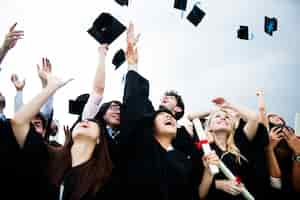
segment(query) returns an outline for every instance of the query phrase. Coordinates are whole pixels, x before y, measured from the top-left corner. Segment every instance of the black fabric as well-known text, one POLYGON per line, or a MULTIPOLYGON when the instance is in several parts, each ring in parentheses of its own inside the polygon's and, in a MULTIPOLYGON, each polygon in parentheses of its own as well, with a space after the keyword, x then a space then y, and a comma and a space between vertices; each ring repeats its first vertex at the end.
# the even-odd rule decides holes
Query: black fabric
POLYGON ((14 136, 13 131, 11 127, 10 120, 6 120, 4 121, 0 120, 0 155, 1 159, 0 170, 0 192, 2 197, 10 197, 10 199, 18 199, 20 196, 18 192, 15 191, 21 186, 20 182, 20 178, 19 174, 21 169, 20 163, 21 165, 20 158, 20 149, 18 144, 14 136))
POLYGON ((10 199, 30 199, 34 200, 47 199, 53 199, 55 194, 51 189, 46 175, 44 170, 45 162, 47 162, 47 151, 43 145, 43 138, 37 133, 33 127, 30 128, 22 150, 19 146, 16 140, 9 120, 8 119, 5 123, 0 125, 0 130, 1 134, 0 139, 0 153, 2 160, 0 167, 1 187, 0 191, 2 196, 8 197, 10 199))
POLYGON ((250 165, 251 170, 249 170, 249 175, 247 175, 251 178, 249 181, 249 190, 251 190, 253 194, 256 199, 266 199, 269 195, 270 188, 269 175, 267 164, 267 160, 265 152, 265 148, 268 144, 269 140, 268 132, 266 128, 263 124, 258 124, 257 132, 255 136, 251 142, 246 140, 248 140, 243 130, 246 122, 241 119, 238 127, 236 131, 236 135, 244 135, 242 144, 239 144, 238 138, 234 138, 237 143, 239 149, 244 153, 248 160, 250 165))
MULTIPOLYGON (((214 149, 223 162, 230 170, 236 177, 239 177, 249 191, 250 193, 252 192, 248 189, 249 185, 248 183, 249 181, 249 170, 251 170, 248 162, 242 159, 241 158, 241 163, 238 163, 234 154, 227 152, 222 151, 217 145, 213 144, 212 143, 211 148, 214 149)), ((207 196, 207 199, 214 199, 231 200, 235 200, 244 199, 243 195, 234 196, 227 193, 221 190, 215 188, 215 184, 214 184, 216 180, 227 180, 226 176, 221 172, 214 176, 214 182, 211 187, 207 196)), ((237 137, 239 139, 243 139, 243 135, 241 138, 237 137)))
POLYGON ((184 141, 174 141, 175 145, 175 150, 167 152, 158 142, 153 135, 153 117, 155 112, 151 102, 148 97, 149 95, 149 84, 147 80, 134 71, 129 71, 127 75, 123 100, 123 104, 121 122, 121 132, 119 137, 120 153, 120 170, 122 198, 135 199, 162 199, 166 200, 171 199, 195 199, 196 195, 196 187, 193 181, 194 177, 201 179, 195 175, 193 165, 194 160, 187 153, 179 151, 176 146, 180 146, 187 151, 192 151, 185 147, 184 141))
POLYGON ((31 126, 22 150, 23 168, 26 173, 24 173, 24 179, 29 181, 25 183, 27 188, 25 193, 27 194, 28 199, 54 199, 57 194, 55 188, 50 187, 50 184, 46 173, 46 169, 48 162, 48 152, 43 137, 35 131, 34 127, 31 126))
MULTIPOLYGON (((257 133, 253 140, 249 141, 244 130, 246 122, 240 119, 239 125, 235 132, 234 139, 236 145, 239 149, 242 156, 246 158, 246 160, 241 157, 241 164, 238 163, 234 154, 222 151, 217 145, 213 144, 211 145, 212 149, 216 150, 217 155, 222 158, 222 160, 226 166, 230 169, 235 176, 238 176, 245 185, 249 192, 257 199, 266 199, 269 194, 269 177, 267 169, 266 160, 264 149, 268 142, 268 133, 266 128, 261 124, 258 125, 257 133)), ((225 199, 231 200, 244 199, 243 195, 234 196, 219 190, 215 188, 215 185, 213 184, 206 199, 225 199)), ((227 179, 221 172, 214 177, 214 180, 221 179, 227 179)))
MULTIPOLYGON (((72 198, 71 198, 73 190, 76 189, 77 183, 84 180, 80 179, 85 177, 79 176, 77 175, 80 174, 85 170, 85 169, 89 167, 89 166, 93 160, 89 160, 89 161, 83 163, 77 166, 71 168, 66 174, 64 178, 64 181, 63 198, 61 199, 66 200, 72 200, 72 198)), ((93 195, 92 191, 89 191, 83 195, 80 199, 81 200, 91 200, 95 199, 95 195, 93 195)))

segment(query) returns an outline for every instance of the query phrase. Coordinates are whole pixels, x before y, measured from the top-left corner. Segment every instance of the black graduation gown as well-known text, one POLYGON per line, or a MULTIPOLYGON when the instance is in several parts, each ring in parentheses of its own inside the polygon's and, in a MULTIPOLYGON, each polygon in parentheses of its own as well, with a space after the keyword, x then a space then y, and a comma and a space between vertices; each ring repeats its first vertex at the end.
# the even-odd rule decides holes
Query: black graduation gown
MULTIPOLYGON (((217 155, 221 158, 224 163, 231 171, 234 175, 240 178, 245 185, 249 192, 253 195, 255 199, 263 199, 265 194, 261 190, 265 189, 267 193, 268 183, 266 183, 268 176, 265 159, 264 148, 268 141, 267 131, 265 127, 261 124, 259 124, 255 138, 250 142, 244 132, 245 121, 240 120, 239 126, 236 131, 234 136, 234 140, 236 145, 239 149, 242 156, 248 160, 241 158, 241 164, 237 163, 236 158, 233 154, 227 152, 223 152, 217 145, 213 144, 211 145, 212 149, 216 150, 217 155)), ((213 184, 206 199, 218 199, 235 200, 244 199, 243 195, 234 196, 222 191, 215 188, 215 184, 213 184)), ((223 173, 221 172, 214 177, 214 181, 220 179, 227 179, 223 173)))
MULTIPOLYGON (((261 199, 265 199, 269 198, 270 186, 269 177, 269 173, 267 165, 267 161, 265 152, 265 148, 268 144, 269 138, 268 132, 266 128, 263 124, 259 123, 256 134, 252 141, 248 141, 245 136, 243 144, 238 144, 240 149, 245 155, 249 161, 250 168, 248 177, 250 177, 249 182, 249 190, 251 190, 255 199, 259 200, 261 199)), ((244 133, 243 129, 246 123, 246 122, 241 119, 238 127, 236 131, 236 135, 240 135, 244 133)))
MULTIPOLYGON (((134 71, 129 71, 127 75, 123 100, 121 123, 121 131, 119 141, 121 152, 121 165, 120 170, 122 198, 137 199, 161 199, 165 200, 174 199, 197 199, 197 185, 195 179, 199 182, 200 177, 196 175, 199 168, 195 169, 193 163, 194 159, 189 155, 176 149, 172 151, 165 151, 153 136, 153 119, 154 109, 151 102, 148 98, 149 94, 149 84, 147 80, 134 71)), ((194 144, 190 143, 191 147, 194 144)), ((196 160, 200 163, 202 161, 196 160)))
MULTIPOLYGON (((123 103, 127 113, 131 117, 122 123, 133 123, 139 119, 146 116, 151 116, 155 111, 151 101, 149 99, 149 81, 136 72, 134 71, 128 71, 126 78, 126 82, 124 90, 123 103)), ((177 128, 176 138, 172 142, 173 146, 177 149, 197 159, 201 159, 203 153, 202 151, 198 151, 194 143, 199 138, 192 138, 184 127, 177 128)), ((131 129, 135 128, 126 126, 127 132, 131 132, 131 129)), ((125 118, 121 116, 121 120, 125 118)))
POLYGON ((1 181, 0 193, 7 199, 30 199, 34 200, 47 199, 53 199, 53 194, 49 187, 49 183, 44 168, 48 158, 47 155, 47 149, 43 147, 43 140, 41 136, 36 133, 33 127, 31 127, 28 134, 22 149, 19 146, 16 140, 9 120, 8 120, 0 125, 0 153, 2 160, 0 167, 0 183, 1 181))

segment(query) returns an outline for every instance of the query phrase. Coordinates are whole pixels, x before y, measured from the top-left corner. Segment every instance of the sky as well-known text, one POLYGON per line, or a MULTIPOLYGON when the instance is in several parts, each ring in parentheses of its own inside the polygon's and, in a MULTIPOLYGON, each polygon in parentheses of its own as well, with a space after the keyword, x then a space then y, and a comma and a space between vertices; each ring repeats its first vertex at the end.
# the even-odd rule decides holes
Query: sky
MULTIPOLYGON (((13 116, 13 98, 16 92, 10 81, 10 75, 14 72, 27 79, 24 91, 25 103, 42 89, 36 71, 36 64, 40 63, 43 56, 47 57, 51 60, 55 74, 66 79, 71 78, 76 79, 57 92, 54 98, 55 117, 63 124, 72 124, 76 117, 68 113, 68 99, 75 99, 79 94, 88 93, 92 90, 92 82, 97 62, 97 49, 99 45, 87 32, 96 17, 103 12, 109 12, 127 26, 131 20, 135 25, 136 31, 142 34, 138 45, 139 51, 139 72, 150 81, 150 98, 156 107, 164 91, 170 89, 175 89, 183 96, 186 106, 186 112, 197 111, 206 111, 212 108, 211 98, 222 96, 232 103, 247 106, 258 111, 256 89, 262 89, 265 94, 265 99, 268 112, 277 113, 284 117, 290 126, 294 126, 294 117, 296 112, 300 112, 300 95, 298 87, 300 71, 300 39, 299 35, 300 7, 300 0, 201 0, 199 6, 206 14, 201 23, 196 27, 189 22, 186 17, 196 1, 192 0, 188 1, 187 11, 183 13, 173 8, 174 0, 131 0, 129 7, 122 7, 113 0, 91 0, 87 1, 55 0, 48 1, 26 0, 2 0, 0 8, 0 37, 1 43, 9 28, 14 22, 18 22, 17 28, 25 31, 25 36, 7 56, 2 64, 2 70, 0 74, 0 90, 6 97, 7 101, 6 116, 13 116), (264 33, 264 16, 278 17, 278 30, 272 37, 264 33), (246 41, 237 39, 236 32, 240 25, 247 25, 254 36, 253 40, 246 41)), ((114 71, 114 67, 111 63, 112 57, 117 50, 126 47, 126 34, 122 34, 117 40, 110 45, 106 63, 106 86, 104 96, 104 102, 113 99, 122 99, 122 78, 127 68, 126 64, 122 65, 119 70, 114 71)))

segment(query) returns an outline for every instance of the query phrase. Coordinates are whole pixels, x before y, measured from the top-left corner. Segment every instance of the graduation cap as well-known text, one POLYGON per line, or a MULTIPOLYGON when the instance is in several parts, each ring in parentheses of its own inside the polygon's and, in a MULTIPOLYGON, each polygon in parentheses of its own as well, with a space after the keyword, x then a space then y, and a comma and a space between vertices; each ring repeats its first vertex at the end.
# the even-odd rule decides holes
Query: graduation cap
POLYGON ((89 96, 89 94, 83 94, 79 96, 75 99, 77 100, 69 100, 69 112, 70 114, 81 115, 83 111, 84 107, 88 100, 89 96))
POLYGON ((174 8, 185 11, 187 6, 187 0, 175 0, 174 3, 174 8))
POLYGON ((126 6, 124 5, 128 6, 128 0, 115 0, 115 3, 116 1, 119 5, 124 6, 126 6))
POLYGON ((248 40, 249 40, 249 31, 248 26, 240 26, 240 27, 237 32, 237 36, 239 39, 248 40))
POLYGON ((126 58, 125 53, 123 49, 121 49, 117 51, 112 60, 112 63, 115 67, 115 71, 116 70, 126 61, 126 58))
POLYGON ((270 18, 266 16, 265 15, 264 31, 271 36, 273 35, 273 32, 277 31, 278 26, 278 22, 276 18, 274 17, 275 18, 270 18))
POLYGON ((111 14, 107 13, 102 13, 94 22, 92 27, 88 30, 88 33, 97 40, 100 44, 104 44, 105 43, 110 44, 122 34, 126 29, 126 27, 114 17, 111 14))
POLYGON ((187 18, 193 25, 197 26, 202 20, 206 13, 202 10, 196 5, 194 5, 192 10, 191 11, 188 15, 187 18))

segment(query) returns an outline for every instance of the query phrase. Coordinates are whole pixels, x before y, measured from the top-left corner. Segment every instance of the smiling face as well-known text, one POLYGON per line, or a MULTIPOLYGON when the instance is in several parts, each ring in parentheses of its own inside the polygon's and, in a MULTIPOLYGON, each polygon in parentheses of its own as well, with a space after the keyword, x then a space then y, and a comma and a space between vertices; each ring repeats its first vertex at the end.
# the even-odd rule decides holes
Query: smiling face
POLYGON ((96 141, 99 140, 100 130, 99 126, 96 122, 88 120, 84 120, 84 121, 79 122, 74 128, 72 132, 72 136, 73 140, 81 136, 89 138, 92 140, 96 141))
POLYGON ((274 114, 272 114, 268 116, 269 122, 276 125, 284 125, 285 123, 283 119, 278 115, 274 114))
POLYGON ((156 136, 161 137, 169 137, 173 138, 176 136, 177 128, 176 123, 176 119, 170 114, 166 112, 161 112, 157 114, 154 120, 154 127, 156 136))
POLYGON ((208 126, 209 130, 215 132, 222 131, 231 132, 233 129, 233 120, 230 114, 225 111, 219 110, 221 111, 216 111, 211 117, 209 121, 208 126))
POLYGON ((106 112, 104 116, 103 117, 103 118, 107 124, 108 125, 113 128, 119 126, 120 124, 120 105, 119 105, 114 102, 112 102, 106 112))

